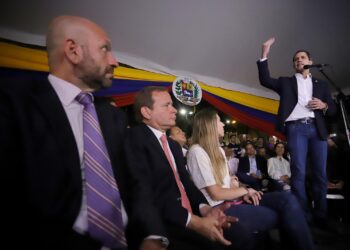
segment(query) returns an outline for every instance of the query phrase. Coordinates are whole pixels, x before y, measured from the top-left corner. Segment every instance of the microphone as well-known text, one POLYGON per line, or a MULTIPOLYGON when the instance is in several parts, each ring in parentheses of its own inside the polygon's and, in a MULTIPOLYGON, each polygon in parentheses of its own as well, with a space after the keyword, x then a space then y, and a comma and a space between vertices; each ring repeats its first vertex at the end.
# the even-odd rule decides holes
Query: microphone
POLYGON ((330 65, 328 64, 314 64, 312 65, 306 65, 302 68, 306 69, 315 68, 320 68, 325 67, 330 65))

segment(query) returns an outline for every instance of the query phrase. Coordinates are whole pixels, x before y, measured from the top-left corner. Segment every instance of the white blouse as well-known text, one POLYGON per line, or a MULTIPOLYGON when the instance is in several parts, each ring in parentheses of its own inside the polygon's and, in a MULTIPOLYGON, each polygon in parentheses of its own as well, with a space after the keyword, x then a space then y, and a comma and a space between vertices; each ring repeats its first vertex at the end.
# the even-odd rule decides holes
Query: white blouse
POLYGON ((286 175, 289 177, 291 176, 290 165, 289 161, 288 161, 282 157, 273 157, 269 159, 268 160, 268 173, 271 178, 276 180, 280 180, 280 177, 284 175, 286 175))
MULTIPOLYGON (((217 185, 215 178, 213 174, 211 161, 208 155, 200 145, 196 144, 192 145, 187 154, 187 165, 191 174, 192 179, 197 187, 203 194, 211 206, 215 206, 222 203, 224 200, 217 201, 212 199, 208 193, 205 188, 209 186, 217 185)), ((230 188, 230 178, 228 168, 226 168, 226 172, 223 182, 224 180, 223 188, 230 188)), ((227 162, 224 151, 221 147, 220 152, 222 153, 225 160, 226 167, 227 166, 227 162)))

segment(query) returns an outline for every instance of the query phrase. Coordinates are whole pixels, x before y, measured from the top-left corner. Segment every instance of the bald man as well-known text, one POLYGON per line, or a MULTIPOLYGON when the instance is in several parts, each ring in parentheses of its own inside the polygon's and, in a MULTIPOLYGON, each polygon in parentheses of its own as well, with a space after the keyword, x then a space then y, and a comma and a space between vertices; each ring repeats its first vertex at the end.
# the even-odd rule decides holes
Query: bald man
POLYGON ((84 18, 71 16, 59 16, 51 22, 47 36, 47 46, 50 74, 43 79, 12 79, 2 83, 0 87, 0 148, 5 189, 2 188, 2 202, 5 206, 1 221, 6 233, 3 239, 16 249, 23 245, 28 249, 126 249, 123 225, 117 225, 116 221, 125 222, 120 211, 120 193, 124 200, 123 179, 119 172, 123 161, 122 144, 126 126, 125 114, 107 101, 94 98, 91 93, 99 89, 111 86, 114 69, 119 65, 111 52, 111 41, 103 29, 94 23, 84 18), (92 174, 86 171, 95 169, 108 180, 107 186, 112 198, 107 197, 107 192, 101 191, 92 184, 92 174), (86 147, 86 143, 89 132, 85 133, 87 116, 98 135, 90 141, 97 144, 100 152, 96 154, 86 147), (91 205, 91 189, 100 200, 91 205), (103 206, 103 212, 93 206, 100 205, 105 201, 109 204, 103 206), (109 218, 105 213, 113 214, 115 220, 109 221, 104 218, 109 218), (81 101, 86 96, 93 104, 86 104, 81 101), (100 163, 96 156, 103 154, 104 164, 100 163), (93 164, 86 161, 89 153, 93 164), (90 110, 86 111, 85 105, 89 105, 90 110), (93 112, 97 115, 97 119, 93 118, 93 112))

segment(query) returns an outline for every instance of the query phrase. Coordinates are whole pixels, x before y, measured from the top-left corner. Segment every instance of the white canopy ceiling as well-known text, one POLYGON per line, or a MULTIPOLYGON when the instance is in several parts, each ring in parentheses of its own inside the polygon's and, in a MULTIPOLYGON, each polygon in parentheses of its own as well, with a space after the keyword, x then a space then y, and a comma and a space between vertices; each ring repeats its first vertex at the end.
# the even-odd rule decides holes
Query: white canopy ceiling
MULTIPOLYGON (((273 35, 277 38, 270 54, 270 71, 273 76, 289 75, 293 74, 292 63, 292 56, 295 51, 302 48, 311 51, 315 63, 327 63, 333 66, 325 70, 329 75, 346 93, 350 93, 350 68, 348 64, 350 57, 350 1, 346 0, 331 1, 327 0, 180 0, 64 0, 57 1, 39 0, 26 1, 13 0, 0 2, 0 37, 29 44, 44 45, 44 38, 49 21, 55 16, 65 14, 84 16, 96 22, 106 29, 113 42, 113 49, 120 62, 139 68, 177 75, 191 76, 208 84, 277 99, 277 95, 259 85, 255 61, 259 58, 262 42, 273 35)), ((316 70, 314 75, 323 78, 316 70)))

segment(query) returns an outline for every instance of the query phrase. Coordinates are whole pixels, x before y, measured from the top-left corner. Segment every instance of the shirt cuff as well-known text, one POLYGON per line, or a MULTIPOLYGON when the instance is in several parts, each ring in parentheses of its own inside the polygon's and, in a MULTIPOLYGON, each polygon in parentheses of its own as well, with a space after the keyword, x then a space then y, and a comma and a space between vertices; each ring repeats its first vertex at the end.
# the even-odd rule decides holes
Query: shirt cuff
POLYGON ((188 217, 186 223, 186 227, 187 227, 191 219, 191 213, 188 213, 188 217))
POLYGON ((266 61, 267 60, 266 56, 265 58, 260 58, 259 61, 260 62, 266 61))
POLYGON ((144 240, 150 239, 155 240, 159 240, 161 243, 163 247, 167 248, 169 244, 169 240, 165 237, 156 235, 151 235, 147 237, 144 240))

